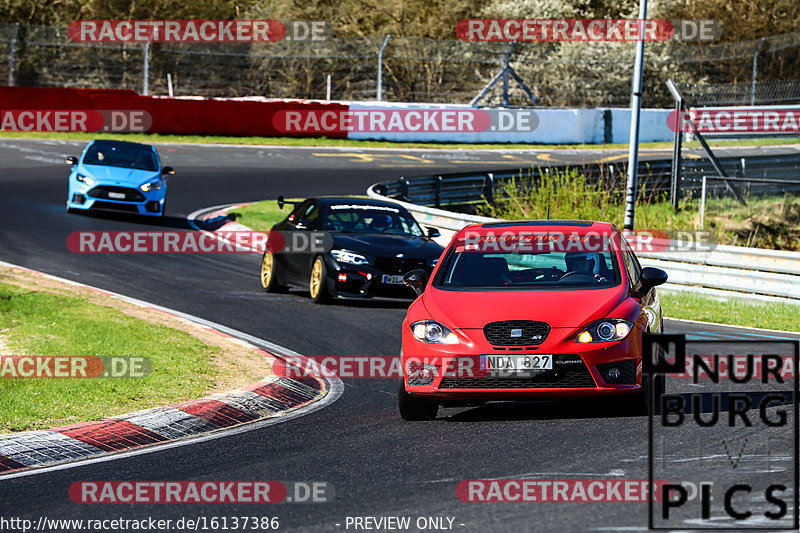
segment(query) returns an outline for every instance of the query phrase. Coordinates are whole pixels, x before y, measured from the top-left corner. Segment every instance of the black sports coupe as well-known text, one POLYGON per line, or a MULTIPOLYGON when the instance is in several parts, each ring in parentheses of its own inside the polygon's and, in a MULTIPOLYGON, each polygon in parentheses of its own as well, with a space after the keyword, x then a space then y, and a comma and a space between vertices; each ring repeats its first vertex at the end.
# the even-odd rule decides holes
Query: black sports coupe
MULTIPOLYGON (((416 294, 402 282, 403 275, 408 271, 423 269, 430 275, 443 250, 433 239, 439 236, 437 228, 428 228, 424 231, 409 212, 401 205, 377 200, 345 197, 315 197, 299 202, 284 220, 273 226, 272 232, 278 232, 287 245, 279 250, 271 248, 264 254, 261 269, 261 284, 269 292, 286 291, 290 285, 308 289, 312 299, 319 304, 337 297, 360 298, 376 296, 402 298, 414 298, 416 294)), ((282 197, 277 200, 282 209, 284 202, 282 197)))

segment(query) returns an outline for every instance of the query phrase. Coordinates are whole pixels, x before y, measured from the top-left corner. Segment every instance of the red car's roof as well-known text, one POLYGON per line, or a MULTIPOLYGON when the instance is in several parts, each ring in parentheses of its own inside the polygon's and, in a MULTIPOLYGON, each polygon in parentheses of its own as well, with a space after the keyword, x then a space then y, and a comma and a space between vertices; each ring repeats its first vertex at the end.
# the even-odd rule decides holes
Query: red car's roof
POLYGON ((465 231, 478 232, 478 234, 485 234, 501 232, 564 232, 582 234, 592 232, 597 232, 609 234, 620 230, 614 224, 606 222, 573 220, 530 220, 526 221, 517 221, 499 222, 469 225, 460 231, 465 231))

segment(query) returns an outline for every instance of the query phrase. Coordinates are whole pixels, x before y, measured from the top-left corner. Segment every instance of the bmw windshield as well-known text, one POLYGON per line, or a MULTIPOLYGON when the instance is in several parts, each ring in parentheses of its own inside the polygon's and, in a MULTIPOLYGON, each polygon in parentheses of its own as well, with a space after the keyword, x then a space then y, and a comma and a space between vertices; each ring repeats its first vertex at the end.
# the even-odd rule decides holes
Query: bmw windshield
POLYGON ((413 236, 423 236, 422 230, 410 214, 404 210, 387 206, 359 204, 349 204, 347 205, 332 205, 328 207, 328 213, 325 218, 324 229, 328 231, 334 231, 348 233, 372 233, 413 236))

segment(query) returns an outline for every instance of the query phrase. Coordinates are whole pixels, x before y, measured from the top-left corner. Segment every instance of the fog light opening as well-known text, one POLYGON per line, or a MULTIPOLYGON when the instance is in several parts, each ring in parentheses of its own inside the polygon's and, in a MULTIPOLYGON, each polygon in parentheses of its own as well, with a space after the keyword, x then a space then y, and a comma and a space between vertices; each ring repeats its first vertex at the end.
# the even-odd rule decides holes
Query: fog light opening
POLYGON ((148 201, 145 206, 146 211, 155 213, 156 212, 160 212, 161 208, 160 203, 157 201, 148 201))
POLYGON ((86 197, 82 194, 78 193, 74 193, 72 198, 72 202, 76 204, 84 204, 86 200, 86 197))

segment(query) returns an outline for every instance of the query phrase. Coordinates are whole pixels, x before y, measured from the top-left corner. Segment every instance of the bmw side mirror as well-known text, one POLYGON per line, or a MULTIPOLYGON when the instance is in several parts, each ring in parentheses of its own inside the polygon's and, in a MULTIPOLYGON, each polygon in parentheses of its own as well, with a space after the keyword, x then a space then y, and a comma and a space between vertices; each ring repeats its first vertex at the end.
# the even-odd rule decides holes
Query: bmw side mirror
POLYGON ((403 283, 407 286, 413 289, 418 296, 422 294, 427 280, 427 273, 423 270, 420 269, 407 272, 403 277, 403 283))
POLYGON ((437 228, 428 226, 429 227, 426 227, 427 232, 427 236, 430 238, 435 238, 440 236, 441 234, 439 230, 437 228))
POLYGON ((651 289, 666 282, 668 278, 667 273, 661 269, 653 267, 644 267, 642 270, 640 281, 641 286, 638 292, 643 295, 647 293, 651 289))
POLYGON ((162 174, 165 175, 173 175, 175 174, 175 170, 171 167, 170 166, 166 166, 162 168, 162 174))
POLYGON ((78 162, 78 161, 77 157, 73 156, 70 156, 66 158, 65 162, 68 164, 72 165, 76 165, 78 162))

